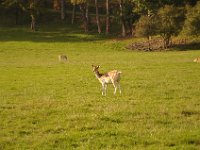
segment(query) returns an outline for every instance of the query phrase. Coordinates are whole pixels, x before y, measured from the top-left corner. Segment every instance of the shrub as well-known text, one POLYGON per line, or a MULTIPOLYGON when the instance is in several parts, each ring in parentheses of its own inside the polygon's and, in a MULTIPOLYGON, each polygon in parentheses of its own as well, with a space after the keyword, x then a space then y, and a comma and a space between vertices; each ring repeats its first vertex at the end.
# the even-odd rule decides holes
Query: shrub
POLYGON ((178 35, 182 29, 182 27, 184 23, 184 12, 182 8, 175 7, 171 5, 166 5, 166 6, 160 9, 159 8, 158 15, 158 25, 157 23, 158 29, 158 33, 163 39, 163 44, 164 48, 168 48, 170 45, 170 41, 172 36, 178 35))
POLYGON ((199 2, 193 7, 188 7, 187 10, 186 18, 183 29, 182 33, 185 35, 190 35, 199 36, 200 34, 200 2, 199 2))
POLYGON ((151 42, 150 44, 151 36, 152 36, 156 34, 156 30, 157 26, 156 25, 156 21, 155 16, 141 16, 139 20, 136 25, 136 36, 142 36, 147 38, 149 43, 149 50, 151 50, 151 42))

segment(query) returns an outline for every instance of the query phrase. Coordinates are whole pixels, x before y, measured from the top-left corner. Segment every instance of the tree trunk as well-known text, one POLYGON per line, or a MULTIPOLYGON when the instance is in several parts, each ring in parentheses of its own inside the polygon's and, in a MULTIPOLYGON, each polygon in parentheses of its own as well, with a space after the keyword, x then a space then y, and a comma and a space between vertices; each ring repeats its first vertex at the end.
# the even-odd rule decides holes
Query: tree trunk
POLYGON ((151 36, 148 36, 148 51, 151 51, 151 36))
POLYGON ((165 43, 165 39, 163 37, 163 48, 165 49, 166 48, 165 43))
POLYGON ((87 20, 87 24, 89 24, 89 4, 90 3, 86 2, 86 15, 85 13, 87 20))
POLYGON ((36 13, 35 6, 35 0, 31 1, 29 1, 30 14, 31 20, 31 29, 32 31, 36 31, 36 20, 35 15, 36 17, 35 13, 36 15, 35 11, 36 13))
POLYGON ((56 10, 60 10, 60 1, 58 0, 53 0, 53 9, 56 10))
POLYGON ((31 17, 31 29, 32 31, 36 31, 36 22, 34 14, 32 12, 31 17))
POLYGON ((132 19, 129 19, 128 22, 128 24, 130 35, 133 35, 133 30, 132 19))
POLYGON ((123 11, 123 0, 120 0, 120 4, 119 2, 120 8, 120 14, 122 29, 122 37, 125 37, 126 35, 126 29, 124 16, 123 11))
POLYGON ((101 31, 100 22, 99 18, 98 7, 98 0, 95 0, 96 14, 96 21, 98 29, 98 32, 100 35, 101 31))
POLYGON ((166 48, 169 48, 170 46, 170 37, 167 37, 166 40, 166 48))
POLYGON ((132 25, 132 36, 135 36, 135 25, 132 25))
POLYGON ((106 34, 109 34, 110 32, 110 19, 109 6, 109 0, 106 0, 106 34))
POLYGON ((19 14, 19 8, 20 7, 16 6, 15 11, 15 24, 17 25, 18 24, 19 14))
POLYGON ((82 17, 84 24, 84 29, 87 34, 88 31, 88 22, 86 16, 86 11, 84 5, 85 4, 80 4, 79 6, 82 13, 82 17))
POLYGON ((60 1, 61 5, 61 20, 64 20, 65 18, 65 0, 62 0, 60 1))
POLYGON ((76 9, 76 5, 74 3, 72 13, 72 18, 71 23, 74 24, 75 17, 76 9))
POLYGON ((166 49, 170 47, 171 45, 170 46, 170 41, 171 37, 169 35, 165 35, 164 37, 163 35, 163 45, 164 49, 166 49))

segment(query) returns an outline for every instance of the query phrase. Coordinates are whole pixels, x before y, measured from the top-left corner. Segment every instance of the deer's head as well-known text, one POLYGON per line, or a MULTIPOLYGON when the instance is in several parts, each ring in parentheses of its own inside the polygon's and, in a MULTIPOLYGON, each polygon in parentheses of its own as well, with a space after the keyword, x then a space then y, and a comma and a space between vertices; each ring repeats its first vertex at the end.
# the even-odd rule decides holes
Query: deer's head
POLYGON ((97 70, 101 67, 99 66, 98 66, 92 65, 93 72, 99 71, 97 70))

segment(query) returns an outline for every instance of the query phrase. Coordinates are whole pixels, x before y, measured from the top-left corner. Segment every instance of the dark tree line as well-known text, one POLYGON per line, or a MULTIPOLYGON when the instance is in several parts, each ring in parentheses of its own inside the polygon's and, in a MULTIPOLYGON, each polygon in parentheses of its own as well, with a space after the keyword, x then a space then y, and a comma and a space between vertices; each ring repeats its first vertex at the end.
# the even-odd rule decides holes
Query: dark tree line
POLYGON ((39 19, 40 12, 47 13, 49 12, 46 10, 52 10, 60 12, 60 20, 69 20, 69 11, 71 22, 74 25, 75 21, 83 23, 84 30, 87 34, 90 30, 91 21, 93 24, 95 19, 98 34, 104 32, 102 28, 105 22, 105 31, 108 35, 112 31, 111 29, 118 24, 121 28, 121 36, 124 37, 128 34, 140 35, 147 37, 149 41, 153 35, 159 34, 163 38, 165 47, 169 46, 171 36, 176 35, 180 33, 182 28, 186 31, 183 32, 189 34, 195 33, 197 36, 199 32, 200 17, 199 10, 200 7, 199 0, 132 0, 0 0, 0 4, 1 12, 4 10, 10 10, 15 16, 15 23, 18 24, 20 16, 20 12, 24 13, 29 14, 31 22, 31 30, 36 31, 37 27, 37 22, 39 19), (78 14, 80 19, 76 20, 78 14), (95 16, 93 18, 90 16, 95 16))

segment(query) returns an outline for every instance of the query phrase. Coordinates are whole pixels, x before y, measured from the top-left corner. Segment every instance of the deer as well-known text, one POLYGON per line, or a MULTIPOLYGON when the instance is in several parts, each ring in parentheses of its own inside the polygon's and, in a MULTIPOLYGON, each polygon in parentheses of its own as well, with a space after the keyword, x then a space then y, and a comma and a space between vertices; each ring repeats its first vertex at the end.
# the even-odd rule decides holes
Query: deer
POLYGON ((100 66, 98 66, 92 65, 93 71, 97 79, 98 79, 102 86, 102 96, 104 96, 105 95, 106 97, 106 93, 107 85, 109 84, 113 84, 114 88, 114 95, 116 95, 117 88, 119 88, 119 92, 121 96, 121 90, 120 83, 121 73, 122 73, 121 71, 113 70, 103 74, 99 72, 99 70, 100 66))
POLYGON ((67 56, 65 55, 58 55, 58 58, 59 62, 64 62, 64 64, 67 60, 67 56))
POLYGON ((196 58, 192 61, 195 62, 200 63, 200 56, 199 58, 196 58))

